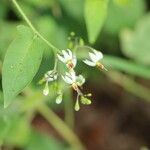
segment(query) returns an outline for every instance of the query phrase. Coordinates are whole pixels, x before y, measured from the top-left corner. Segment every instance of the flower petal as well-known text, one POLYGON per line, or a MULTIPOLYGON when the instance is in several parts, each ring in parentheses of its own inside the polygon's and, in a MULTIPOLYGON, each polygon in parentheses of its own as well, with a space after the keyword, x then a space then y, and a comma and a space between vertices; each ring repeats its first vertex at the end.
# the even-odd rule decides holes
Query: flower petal
POLYGON ((74 70, 73 69, 70 73, 73 83, 74 82, 76 81, 76 75, 74 70))
POLYGON ((71 50, 69 49, 67 49, 68 53, 71 58, 73 57, 73 54, 71 50))
POLYGON ((72 84, 73 82, 69 77, 65 76, 66 77, 62 76, 62 79, 68 84, 72 84))
POLYGON ((49 82, 53 81, 55 79, 50 77, 46 80, 49 82))
POLYGON ((64 63, 66 62, 65 58, 64 58, 61 56, 57 54, 58 59, 64 63))
POLYGON ((86 59, 86 60, 83 61, 84 63, 90 66, 94 66, 92 67, 96 66, 96 63, 93 62, 86 59))
POLYGON ((71 59, 73 58, 71 57, 70 57, 69 53, 67 51, 63 50, 62 51, 63 56, 64 54, 64 58, 66 62, 71 59))
POLYGON ((96 57, 98 56, 93 53, 90 53, 89 51, 89 55, 92 61, 95 63, 100 60, 98 59, 100 58, 96 57))
POLYGON ((93 51, 95 54, 95 56, 96 54, 99 60, 103 58, 103 56, 102 52, 94 50, 93 51))
POLYGON ((74 55, 72 59, 72 64, 73 62, 74 68, 76 66, 77 62, 76 56, 74 55))

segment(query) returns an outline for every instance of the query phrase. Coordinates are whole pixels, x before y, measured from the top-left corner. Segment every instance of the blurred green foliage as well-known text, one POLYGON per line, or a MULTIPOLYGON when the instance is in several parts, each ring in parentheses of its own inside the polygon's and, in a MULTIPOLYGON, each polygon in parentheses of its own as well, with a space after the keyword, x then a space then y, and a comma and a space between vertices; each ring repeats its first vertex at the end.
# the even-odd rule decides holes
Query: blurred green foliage
POLYGON ((142 64, 149 65, 150 65, 150 54, 149 56, 150 48, 150 41, 149 43, 150 35, 150 14, 146 15, 148 16, 144 16, 136 26, 134 31, 131 31, 128 29, 122 31, 121 36, 122 50, 124 54, 128 57, 129 57, 134 60, 142 64))
MULTIPOLYGON (((113 70, 117 71, 118 73, 123 72, 129 77, 140 77, 143 79, 150 79, 150 33, 150 16, 146 9, 147 3, 143 0, 105 0, 97 2, 96 0, 47 0, 43 1, 39 0, 20 0, 19 3, 22 8, 40 33, 60 49, 66 49, 68 46, 68 37, 70 32, 72 31, 76 32, 77 36, 81 36, 85 39, 85 43, 93 43, 93 47, 97 49, 101 48, 105 55, 105 48, 98 45, 103 41, 105 41, 107 45, 111 45, 111 41, 116 46, 119 42, 119 47, 116 51, 119 53, 113 53, 114 47, 109 47, 105 56, 103 62, 110 71, 113 70), (110 35, 109 39, 104 39, 101 35, 107 36, 110 35)), ((66 149, 67 146, 60 143, 54 138, 34 130, 31 126, 32 114, 34 117, 36 109, 44 102, 47 101, 50 106, 53 107, 54 102, 53 97, 54 93, 47 98, 44 98, 41 91, 42 87, 36 83, 48 69, 52 68, 53 62, 53 56, 49 47, 45 46, 42 62, 38 72, 30 86, 31 91, 26 89, 15 100, 8 108, 4 109, 3 106, 3 99, 2 86, 0 88, 0 143, 6 146, 21 147, 27 150, 37 150, 44 149, 42 150, 52 149, 59 150, 66 149), (33 91, 33 93, 29 92, 33 91)), ((1 0, 0 5, 0 63, 3 63, 4 57, 7 49, 11 41, 15 39, 17 34, 16 27, 19 24, 25 24, 15 7, 9 2, 5 0, 1 0)), ((86 48, 82 48, 78 52, 80 59, 85 58, 86 48)), ((88 76, 89 68, 81 66, 77 70, 84 68, 86 72, 83 73, 88 76)), ((2 85, 1 80, 2 76, 1 71, 2 69, 0 65, 0 83, 2 85)), ((97 71, 92 71, 92 75, 97 73, 97 71)), ((61 106, 55 106, 56 109, 63 107, 61 106)), ((19 47, 25 47, 23 45, 19 47)))

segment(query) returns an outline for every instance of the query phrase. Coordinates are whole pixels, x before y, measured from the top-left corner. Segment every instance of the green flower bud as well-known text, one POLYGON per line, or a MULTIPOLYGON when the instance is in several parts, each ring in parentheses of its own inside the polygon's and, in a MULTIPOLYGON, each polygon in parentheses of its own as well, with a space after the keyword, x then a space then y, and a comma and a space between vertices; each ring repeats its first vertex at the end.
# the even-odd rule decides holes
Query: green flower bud
POLYGON ((80 109, 79 101, 78 98, 77 98, 74 109, 76 110, 74 111, 79 111, 80 109))
POLYGON ((63 94, 62 93, 60 94, 56 97, 56 103, 59 104, 62 102, 63 94))
POLYGON ((81 96, 81 103, 85 105, 90 105, 91 104, 91 100, 83 96, 81 96))
POLYGON ((46 97, 49 93, 48 81, 47 81, 44 89, 43 92, 43 93, 46 97))

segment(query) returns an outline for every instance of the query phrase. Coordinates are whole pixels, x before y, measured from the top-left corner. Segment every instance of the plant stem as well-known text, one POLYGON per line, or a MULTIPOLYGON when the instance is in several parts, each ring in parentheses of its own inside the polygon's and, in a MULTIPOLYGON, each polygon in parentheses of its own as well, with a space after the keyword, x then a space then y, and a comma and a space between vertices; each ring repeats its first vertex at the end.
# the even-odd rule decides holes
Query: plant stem
POLYGON ((106 74, 112 81, 116 83, 120 86, 122 87, 127 91, 135 95, 136 96, 145 100, 148 102, 150 102, 150 90, 147 88, 136 82, 132 79, 127 76, 122 74, 118 72, 113 72, 115 71, 111 72, 108 74, 106 74))
POLYGON ((45 104, 41 104, 39 108, 38 109, 38 110, 43 117, 45 117, 45 118, 59 133, 72 147, 72 149, 77 150, 85 150, 84 146, 82 144, 78 138, 73 132, 59 117, 46 105, 45 104))
POLYGON ((56 52, 60 50, 57 48, 46 39, 38 32, 32 24, 31 22, 23 11, 21 7, 19 5, 16 0, 12 0, 13 4, 15 5, 17 9, 20 13, 22 17, 26 22, 28 25, 36 35, 40 38, 42 39, 40 40, 42 40, 50 47, 51 47, 54 52, 56 52))
POLYGON ((74 109, 72 95, 72 91, 69 89, 66 94, 64 107, 65 113, 65 120, 69 127, 73 129, 74 127, 74 109))

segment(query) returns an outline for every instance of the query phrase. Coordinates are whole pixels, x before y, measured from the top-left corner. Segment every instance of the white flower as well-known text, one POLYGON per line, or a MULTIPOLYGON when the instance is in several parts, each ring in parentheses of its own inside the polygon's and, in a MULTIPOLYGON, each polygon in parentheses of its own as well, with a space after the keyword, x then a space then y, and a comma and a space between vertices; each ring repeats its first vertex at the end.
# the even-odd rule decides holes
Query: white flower
POLYGON ((69 72, 70 73, 66 72, 65 76, 62 76, 63 79, 67 84, 72 85, 73 89, 77 91, 78 90, 78 86, 82 86, 84 84, 85 80, 85 79, 82 75, 76 76, 75 72, 73 71, 69 72))
POLYGON ((51 82, 52 81, 57 80, 58 75, 56 71, 52 70, 51 70, 47 72, 44 77, 45 81, 51 82))
POLYGON ((64 63, 66 64, 67 68, 72 69, 76 66, 77 61, 76 56, 72 53, 73 52, 69 49, 65 50, 62 50, 62 54, 61 55, 57 54, 58 59, 64 63))
POLYGON ((52 70, 48 71, 44 76, 44 81, 46 81, 45 87, 43 91, 43 93, 46 97, 49 93, 49 90, 48 83, 53 81, 56 80, 57 80, 58 75, 56 71, 52 70))
POLYGON ((97 66, 99 68, 107 70, 100 62, 100 61, 103 57, 103 54, 99 51, 97 51, 93 49, 93 51, 92 49, 93 53, 89 52, 89 54, 90 60, 87 59, 83 61, 84 63, 88 65, 93 67, 97 66))

